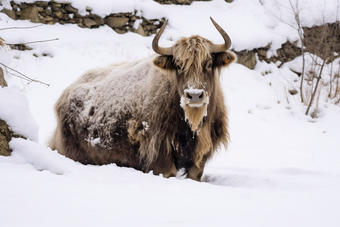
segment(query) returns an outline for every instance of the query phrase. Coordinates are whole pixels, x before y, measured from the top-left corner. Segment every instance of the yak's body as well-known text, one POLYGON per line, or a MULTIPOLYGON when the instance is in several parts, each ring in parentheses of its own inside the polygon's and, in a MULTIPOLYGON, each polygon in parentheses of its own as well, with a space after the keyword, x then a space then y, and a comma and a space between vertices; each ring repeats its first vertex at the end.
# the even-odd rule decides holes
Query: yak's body
MULTIPOLYGON (((172 62, 181 61, 175 54, 172 56, 160 56, 154 55, 138 61, 123 63, 89 71, 65 90, 55 107, 58 123, 55 133, 49 145, 71 159, 86 164, 100 165, 114 163, 120 166, 132 167, 145 173, 153 170, 154 174, 162 174, 166 177, 175 176, 178 169, 184 168, 191 179, 200 180, 206 162, 221 144, 227 145, 228 140, 227 121, 227 113, 222 92, 219 81, 219 73, 221 68, 218 62, 227 57, 217 54, 210 54, 198 62, 203 65, 213 61, 212 74, 207 82, 201 82, 201 87, 206 93, 205 103, 198 105, 193 104, 187 107, 179 90, 183 88, 190 89, 203 79, 197 78, 188 83, 179 83, 178 76, 182 74, 185 79, 196 70, 192 63, 181 63, 181 70, 185 69, 186 73, 180 72, 172 66, 172 62), (210 84, 214 85, 209 91, 204 87, 210 84)), ((190 39, 201 39, 197 42, 211 42, 196 36, 190 39)), ((229 53, 227 58, 232 62, 236 57, 229 53)), ((194 54, 191 58, 197 58, 194 54)))

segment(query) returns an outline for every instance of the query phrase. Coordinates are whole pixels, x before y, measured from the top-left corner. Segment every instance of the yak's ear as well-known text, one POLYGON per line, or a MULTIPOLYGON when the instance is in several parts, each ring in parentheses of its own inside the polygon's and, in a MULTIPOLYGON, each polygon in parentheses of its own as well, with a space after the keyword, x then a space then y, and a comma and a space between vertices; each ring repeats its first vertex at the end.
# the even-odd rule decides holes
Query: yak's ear
POLYGON ((214 63, 213 63, 215 67, 225 67, 229 66, 229 65, 237 60, 236 54, 230 51, 226 51, 228 52, 217 53, 215 54, 214 59, 214 63))
POLYGON ((157 56, 154 60, 153 62, 155 66, 160 68, 163 69, 168 70, 172 70, 174 69, 173 62, 173 56, 165 56, 161 55, 163 56, 157 56))

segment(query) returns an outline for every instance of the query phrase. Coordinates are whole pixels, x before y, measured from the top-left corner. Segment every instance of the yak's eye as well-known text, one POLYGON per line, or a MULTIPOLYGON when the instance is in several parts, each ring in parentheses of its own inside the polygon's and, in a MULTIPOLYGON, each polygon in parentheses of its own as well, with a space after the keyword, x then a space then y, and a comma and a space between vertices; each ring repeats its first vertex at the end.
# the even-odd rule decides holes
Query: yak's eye
POLYGON ((209 63, 207 67, 208 68, 210 69, 212 67, 212 63, 209 63))
POLYGON ((181 66, 177 65, 176 64, 176 69, 179 70, 181 70, 181 66))

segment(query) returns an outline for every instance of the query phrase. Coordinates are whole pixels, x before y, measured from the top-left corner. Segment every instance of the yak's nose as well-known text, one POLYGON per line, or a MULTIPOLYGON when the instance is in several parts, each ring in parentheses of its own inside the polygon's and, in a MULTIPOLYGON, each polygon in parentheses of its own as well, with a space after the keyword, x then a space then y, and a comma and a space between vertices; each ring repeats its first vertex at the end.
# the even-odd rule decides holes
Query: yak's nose
POLYGON ((202 90, 194 90, 196 91, 191 91, 186 93, 186 95, 189 101, 189 103, 197 103, 202 102, 204 95, 202 94, 204 94, 202 90))

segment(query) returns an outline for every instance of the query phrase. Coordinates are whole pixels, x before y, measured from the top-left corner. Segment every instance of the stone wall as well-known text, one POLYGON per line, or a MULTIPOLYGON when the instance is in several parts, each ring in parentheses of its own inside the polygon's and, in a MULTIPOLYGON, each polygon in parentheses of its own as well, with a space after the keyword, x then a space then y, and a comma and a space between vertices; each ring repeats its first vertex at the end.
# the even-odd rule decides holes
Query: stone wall
POLYGON ((135 11, 123 13, 111 14, 103 18, 95 14, 91 13, 92 9, 88 7, 87 9, 88 15, 83 16, 78 13, 78 9, 72 7, 71 3, 67 3, 45 2, 39 1, 32 3, 25 3, 17 4, 11 0, 11 9, 5 9, 1 11, 6 14, 11 18, 15 20, 19 19, 22 20, 29 20, 34 23, 53 24, 57 23, 62 24, 76 24, 80 27, 87 28, 97 28, 106 24, 118 33, 123 34, 129 31, 137 33, 144 36, 148 36, 156 33, 159 28, 164 24, 165 18, 157 18, 149 20, 143 17, 140 12, 135 11))
MULTIPOLYGON (((334 22, 336 23, 321 25, 323 26, 315 26, 311 28, 304 28, 304 34, 305 52, 309 52, 314 54, 318 56, 323 59, 326 58, 328 59, 327 63, 329 63, 340 57, 340 29, 339 22, 334 22)), ((268 46, 254 49, 249 51, 246 50, 237 52, 235 51, 238 57, 238 63, 242 64, 251 69, 254 69, 256 64, 256 54, 259 61, 264 61, 268 63, 275 63, 279 62, 279 67, 285 63, 293 60, 297 57, 301 55, 301 48, 297 47, 297 42, 292 43, 288 41, 280 46, 282 47, 278 49, 275 56, 267 57, 267 52, 270 48, 270 43, 268 46)))
POLYGON ((297 57, 301 55, 301 49, 297 47, 295 43, 291 43, 287 41, 287 42, 281 45, 281 46, 282 47, 277 50, 277 56, 271 56, 269 59, 267 56, 267 52, 270 48, 270 45, 269 45, 265 47, 258 48, 254 48, 254 49, 249 51, 245 50, 241 51, 235 51, 238 57, 238 63, 239 63, 251 69, 254 69, 256 64, 256 54, 258 59, 258 60, 267 62, 268 63, 275 63, 279 62, 279 68, 283 63, 288 62, 293 60, 297 57))
MULTIPOLYGON (((11 2, 12 9, 6 9, 2 11, 13 19, 29 20, 36 23, 53 24, 57 23, 64 24, 76 24, 81 27, 86 28, 97 28, 105 24, 109 26, 119 34, 123 34, 129 31, 137 33, 144 36, 148 36, 156 33, 159 28, 164 24, 166 18, 157 18, 149 20, 141 16, 141 12, 136 11, 123 13, 112 14, 102 18, 95 14, 91 14, 92 8, 87 8, 88 15, 84 16, 80 15, 77 10, 69 3, 44 2, 40 1, 31 4, 25 3, 18 4, 11 2)), ((335 58, 333 53, 336 52, 340 57, 340 35, 339 22, 311 28, 304 28, 306 51, 310 52, 322 57, 325 45, 327 43, 327 53, 333 56, 332 61, 335 58)), ((280 62, 279 66, 286 62, 290 61, 301 55, 301 49, 296 46, 296 43, 287 42, 282 44, 281 48, 277 50, 277 56, 267 57, 267 52, 271 45, 264 47, 236 52, 238 56, 238 63, 242 64, 251 69, 254 69, 256 62, 256 54, 260 61, 271 62, 275 63, 280 62)), ((190 4, 195 0, 154 0, 162 4, 190 4)), ((232 0, 226 0, 226 2, 232 2, 232 0)), ((204 2, 209 0, 200 0, 204 2)))
MULTIPOLYGON (((154 0, 154 1, 159 3, 162 4, 167 4, 184 5, 190 5, 192 2, 197 1, 212 1, 210 0, 154 0)), ((228 3, 232 3, 234 1, 232 0, 224 0, 228 3)))
POLYGON ((189 5, 194 1, 212 1, 210 0, 154 0, 154 1, 159 3, 162 4, 168 4, 183 5, 189 5))

